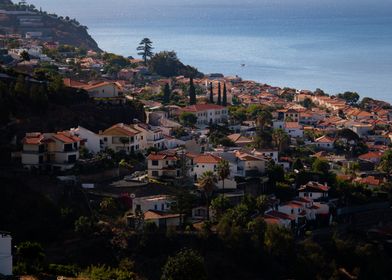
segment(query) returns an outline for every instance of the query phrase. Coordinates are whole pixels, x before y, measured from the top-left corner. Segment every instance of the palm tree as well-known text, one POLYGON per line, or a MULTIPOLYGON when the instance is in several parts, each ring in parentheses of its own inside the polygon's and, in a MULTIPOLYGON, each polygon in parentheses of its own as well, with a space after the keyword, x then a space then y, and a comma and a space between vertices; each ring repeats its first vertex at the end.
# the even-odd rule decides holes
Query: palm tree
POLYGON ((262 130, 264 130, 266 126, 271 124, 272 120, 272 116, 271 113, 265 110, 263 110, 257 114, 257 120, 256 120, 258 125, 259 125, 262 130))
POLYGON ((127 137, 122 137, 118 140, 123 144, 123 150, 126 151, 125 147, 127 143, 128 145, 129 141, 129 138, 127 137))
POLYGON ((151 58, 153 55, 152 49, 153 49, 152 45, 152 41, 148 38, 144 38, 139 44, 138 48, 137 46, 138 55, 141 55, 144 61, 144 64, 147 64, 147 58, 151 58))
POLYGON ((199 179, 198 188, 204 192, 206 200, 206 219, 209 220, 209 209, 211 197, 213 192, 216 185, 217 179, 213 171, 205 171, 199 179))
POLYGON ((224 193, 224 188, 225 180, 230 174, 230 165, 228 161, 226 160, 222 160, 218 163, 217 170, 218 176, 222 181, 222 189, 224 193))
POLYGON ((283 130, 281 129, 277 129, 273 131, 272 136, 273 140, 279 151, 280 153, 283 149, 284 145, 285 144, 289 141, 289 137, 287 133, 283 130))

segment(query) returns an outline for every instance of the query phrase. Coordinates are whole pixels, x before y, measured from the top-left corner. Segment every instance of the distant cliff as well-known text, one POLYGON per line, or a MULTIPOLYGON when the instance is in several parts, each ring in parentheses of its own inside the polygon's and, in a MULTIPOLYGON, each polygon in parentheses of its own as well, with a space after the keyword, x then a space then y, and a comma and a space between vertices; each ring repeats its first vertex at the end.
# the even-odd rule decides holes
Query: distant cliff
POLYGON ((54 14, 49 14, 46 12, 37 10, 33 5, 15 4, 7 0, 0 0, 0 27, 0 34, 14 33, 21 34, 23 37, 28 36, 39 38, 46 41, 56 41, 61 44, 65 44, 92 49, 96 51, 100 51, 98 45, 92 37, 88 34, 86 26, 80 25, 76 19, 71 19, 67 17, 58 16, 54 14))

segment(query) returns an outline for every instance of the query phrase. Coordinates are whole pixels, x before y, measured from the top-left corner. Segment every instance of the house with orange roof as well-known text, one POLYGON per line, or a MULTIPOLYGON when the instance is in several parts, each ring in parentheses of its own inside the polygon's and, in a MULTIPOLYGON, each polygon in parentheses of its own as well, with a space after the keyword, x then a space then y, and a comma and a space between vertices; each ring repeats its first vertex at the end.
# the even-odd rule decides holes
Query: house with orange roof
POLYGON ((383 180, 381 179, 379 179, 374 176, 369 176, 362 178, 358 178, 354 180, 354 182, 365 185, 368 187, 372 188, 376 188, 380 187, 383 183, 383 180))
POLYGON ((247 137, 240 134, 240 133, 237 133, 226 136, 230 139, 230 140, 234 142, 237 147, 244 147, 253 143, 253 140, 247 137))
POLYGON ((134 128, 130 125, 127 125, 123 123, 118 123, 100 133, 101 140, 101 149, 109 148, 116 152, 123 151, 127 153, 136 152, 143 150, 142 141, 144 141, 144 136, 141 131, 134 128))
POLYGON ((63 132, 51 133, 27 133, 22 142, 23 143, 22 158, 22 163, 25 168, 30 169, 34 168, 41 169, 63 170, 72 169, 79 158, 79 152, 80 144, 82 139, 72 134, 68 131, 61 131, 63 132))
POLYGON ((197 104, 195 105, 191 105, 180 109, 179 111, 182 112, 188 112, 194 114, 197 118, 197 125, 201 126, 205 126, 211 124, 215 124, 224 122, 228 120, 228 111, 226 107, 218 105, 212 104, 197 104))
POLYGON ((296 138, 302 138, 304 135, 304 129, 302 125, 300 123, 296 122, 284 122, 283 128, 286 133, 291 137, 296 138))
POLYGON ((378 164, 381 160, 383 153, 383 152, 376 151, 374 152, 370 152, 363 154, 357 157, 361 160, 371 162, 375 164, 378 164))
POLYGON ((314 200, 324 199, 328 197, 329 187, 320 183, 312 181, 311 181, 306 184, 301 186, 298 190, 299 194, 299 197, 314 200))
POLYGON ((148 166, 148 174, 149 178, 160 179, 176 179, 181 178, 182 174, 181 173, 181 169, 180 156, 175 152, 163 151, 158 153, 154 152, 150 153, 147 158, 148 166))
MULTIPOLYGON (((216 176, 218 169, 218 164, 224 159, 216 154, 210 153, 204 153, 193 157, 193 166, 190 173, 196 183, 206 171, 212 171, 216 176)), ((216 185, 217 188, 236 189, 237 187, 236 181, 234 180, 233 171, 234 167, 229 160, 230 169, 230 173, 228 177, 224 181, 224 186, 223 181, 218 178, 216 185)))
POLYGON ((324 135, 314 140, 316 147, 317 148, 321 150, 333 150, 334 148, 334 144, 335 140, 332 138, 326 135, 324 135))

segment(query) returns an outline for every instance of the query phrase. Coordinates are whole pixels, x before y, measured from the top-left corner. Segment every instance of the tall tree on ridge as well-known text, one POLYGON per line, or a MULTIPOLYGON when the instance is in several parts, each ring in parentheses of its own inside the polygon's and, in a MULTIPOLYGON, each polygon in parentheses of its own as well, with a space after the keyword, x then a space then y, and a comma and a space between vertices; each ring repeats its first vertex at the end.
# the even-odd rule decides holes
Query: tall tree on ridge
POLYGON ((195 105, 196 103, 196 92, 195 87, 193 82, 193 78, 191 76, 190 80, 189 91, 189 104, 191 105, 195 105))
POLYGON ((171 93, 169 84, 167 83, 166 83, 163 90, 163 102, 164 104, 168 104, 170 101, 170 97, 171 93))
POLYGON ((226 83, 224 83, 223 90, 222 106, 226 106, 225 107, 227 106, 227 94, 226 83))
POLYGON ((221 99, 221 85, 219 81, 218 86, 218 95, 217 104, 220 105, 222 104, 221 99))
POLYGON ((145 66, 147 63, 147 59, 152 57, 153 55, 152 49, 153 49, 152 45, 152 41, 148 38, 144 38, 139 44, 138 48, 137 46, 138 55, 141 55, 144 61, 145 66))
POLYGON ((212 82, 210 82, 209 87, 210 93, 209 100, 212 105, 214 103, 213 94, 213 86, 212 82))

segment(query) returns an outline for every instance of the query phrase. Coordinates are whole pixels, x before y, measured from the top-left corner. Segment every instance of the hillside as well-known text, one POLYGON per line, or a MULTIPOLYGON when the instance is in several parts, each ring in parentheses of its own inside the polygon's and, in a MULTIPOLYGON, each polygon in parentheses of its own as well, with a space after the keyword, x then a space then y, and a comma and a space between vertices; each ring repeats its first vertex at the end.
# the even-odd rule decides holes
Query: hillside
POLYGON ((12 2, 7 0, 0 0, 0 13, 0 34, 19 34, 25 37, 30 35, 45 41, 56 41, 62 44, 66 44, 93 50, 100 51, 98 45, 92 37, 87 33, 87 27, 82 25, 75 19, 71 19, 67 17, 58 16, 54 14, 49 14, 44 11, 40 11, 30 4, 30 6, 17 4, 12 4, 12 2))

